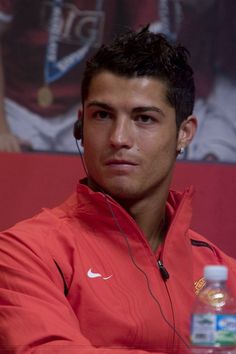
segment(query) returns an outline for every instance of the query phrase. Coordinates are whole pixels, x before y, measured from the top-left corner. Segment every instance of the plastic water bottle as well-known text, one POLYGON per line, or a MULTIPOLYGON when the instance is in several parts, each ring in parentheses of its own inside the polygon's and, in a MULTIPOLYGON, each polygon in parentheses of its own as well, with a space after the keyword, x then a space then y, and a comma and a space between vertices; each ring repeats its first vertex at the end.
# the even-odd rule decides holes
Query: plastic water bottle
POLYGON ((224 266, 216 266, 211 265, 204 268, 204 277, 207 283, 198 295, 192 314, 191 323, 191 352, 195 354, 236 354, 236 300, 231 295, 226 283, 228 276, 228 269, 224 266))

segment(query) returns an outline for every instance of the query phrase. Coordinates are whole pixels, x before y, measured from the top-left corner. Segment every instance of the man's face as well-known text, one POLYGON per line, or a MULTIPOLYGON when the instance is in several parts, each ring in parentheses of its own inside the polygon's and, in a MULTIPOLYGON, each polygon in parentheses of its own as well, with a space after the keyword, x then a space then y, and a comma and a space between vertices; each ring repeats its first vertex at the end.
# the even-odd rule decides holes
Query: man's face
POLYGON ((87 98, 84 103, 84 157, 90 178, 105 191, 118 200, 138 200, 158 192, 163 187, 168 188, 174 163, 176 158, 177 140, 177 132, 174 108, 169 105, 166 98, 166 84, 159 80, 147 77, 131 78, 120 76, 105 71, 96 75, 91 82, 87 98))

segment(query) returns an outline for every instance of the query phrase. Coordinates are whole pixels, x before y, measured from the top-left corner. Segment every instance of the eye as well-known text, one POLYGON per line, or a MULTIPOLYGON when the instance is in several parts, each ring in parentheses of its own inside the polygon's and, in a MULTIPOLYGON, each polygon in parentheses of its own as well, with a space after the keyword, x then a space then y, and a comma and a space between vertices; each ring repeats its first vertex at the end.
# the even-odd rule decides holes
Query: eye
POLYGON ((111 116, 112 115, 108 112, 104 110, 101 110, 93 112, 92 117, 93 115, 93 118, 104 120, 105 119, 109 119, 111 116))
POLYGON ((140 114, 142 115, 139 115, 135 117, 135 121, 142 124, 151 124, 155 122, 155 120, 152 116, 144 114, 140 114))

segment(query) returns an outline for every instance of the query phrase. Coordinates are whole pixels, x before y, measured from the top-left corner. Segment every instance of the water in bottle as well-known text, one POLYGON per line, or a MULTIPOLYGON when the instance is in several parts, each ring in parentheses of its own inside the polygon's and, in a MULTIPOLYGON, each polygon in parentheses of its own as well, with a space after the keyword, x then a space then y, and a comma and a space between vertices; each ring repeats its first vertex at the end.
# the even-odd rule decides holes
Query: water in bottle
POLYGON ((204 269, 204 277, 207 283, 198 295, 192 314, 191 323, 191 352, 195 354, 236 354, 236 300, 231 295, 226 283, 228 276, 228 269, 224 266, 206 266, 204 269))

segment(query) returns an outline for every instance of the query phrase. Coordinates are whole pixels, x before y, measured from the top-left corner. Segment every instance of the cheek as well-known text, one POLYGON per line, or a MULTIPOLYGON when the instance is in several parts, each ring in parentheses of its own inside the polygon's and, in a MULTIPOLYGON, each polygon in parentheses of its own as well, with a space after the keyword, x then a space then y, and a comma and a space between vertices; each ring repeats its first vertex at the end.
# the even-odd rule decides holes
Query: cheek
POLYGON ((144 149, 145 153, 146 168, 148 168, 151 173, 151 174, 162 173, 168 172, 172 167, 172 166, 175 162, 176 158, 176 140, 172 139, 166 137, 165 139, 161 139, 158 141, 156 140, 152 145, 152 149, 150 149, 151 144, 145 144, 146 146, 146 150, 144 145, 142 148, 144 149))
POLYGON ((151 158, 156 159, 167 158, 167 159, 173 155, 175 155, 176 147, 176 143, 175 139, 168 136, 163 135, 163 136, 156 137, 147 139, 140 141, 139 150, 144 152, 148 160, 151 156, 151 158))
POLYGON ((84 139, 84 158, 88 171, 93 174, 101 168, 101 162, 103 159, 104 154, 106 150, 106 149, 103 142, 102 141, 101 137, 95 134, 93 135, 87 134, 87 137, 85 134, 84 139))
POLYGON ((96 154, 101 148, 101 139, 99 134, 94 134, 96 133, 90 134, 89 132, 85 132, 83 141, 84 151, 84 155, 90 155, 90 158, 92 158, 92 156, 91 155, 96 154))
POLYGON ((97 150, 100 146, 102 147, 104 146, 107 140, 107 129, 104 128, 100 126, 97 127, 96 125, 89 125, 88 123, 88 125, 84 127, 84 147, 89 149, 92 147, 96 147, 97 150))

